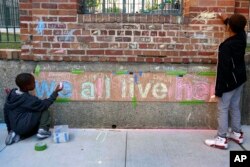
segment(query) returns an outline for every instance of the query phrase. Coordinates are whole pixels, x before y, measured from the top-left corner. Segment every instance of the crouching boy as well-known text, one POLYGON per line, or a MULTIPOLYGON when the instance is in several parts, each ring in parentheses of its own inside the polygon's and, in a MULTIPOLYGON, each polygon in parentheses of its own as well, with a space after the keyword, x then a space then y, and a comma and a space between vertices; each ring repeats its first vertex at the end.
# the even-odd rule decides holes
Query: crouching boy
POLYGON ((15 88, 11 90, 6 99, 4 106, 4 119, 7 126, 8 133, 7 137, 5 141, 6 145, 9 145, 19 141, 20 139, 28 137, 33 135, 37 133, 37 138, 41 139, 49 137, 52 133, 49 131, 51 120, 50 113, 48 109, 52 103, 56 100, 59 90, 60 92, 63 88, 58 84, 54 91, 49 98, 41 100, 37 97, 30 94, 29 91, 35 90, 35 79, 33 75, 29 73, 22 73, 16 76, 15 82, 18 88, 19 89, 15 88))

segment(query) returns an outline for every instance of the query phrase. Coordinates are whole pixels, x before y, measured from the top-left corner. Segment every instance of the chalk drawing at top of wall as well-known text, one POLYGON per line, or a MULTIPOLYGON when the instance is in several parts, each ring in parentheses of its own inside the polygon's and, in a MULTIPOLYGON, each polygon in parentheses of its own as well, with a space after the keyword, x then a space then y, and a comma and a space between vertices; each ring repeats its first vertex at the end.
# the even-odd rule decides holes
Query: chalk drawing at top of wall
POLYGON ((141 75, 140 73, 131 75, 129 73, 120 75, 109 72, 103 73, 85 72, 81 74, 75 74, 68 72, 41 72, 37 78, 36 76, 36 95, 40 98, 48 97, 53 91, 59 82, 63 82, 64 87, 63 91, 59 93, 59 97, 63 98, 67 98, 73 101, 131 101, 135 96, 137 101, 163 101, 176 102, 198 100, 209 102, 210 98, 214 93, 214 76, 198 76, 195 74, 187 74, 182 76, 171 75, 167 75, 164 73, 144 73, 141 75))
POLYGON ((193 20, 191 21, 199 22, 207 24, 208 20, 216 18, 216 15, 218 15, 214 12, 205 11, 203 12, 202 12, 195 17, 191 19, 193 20))
POLYGON ((43 20, 41 19, 40 19, 37 25, 36 30, 37 34, 39 35, 43 35, 45 27, 45 24, 43 20))

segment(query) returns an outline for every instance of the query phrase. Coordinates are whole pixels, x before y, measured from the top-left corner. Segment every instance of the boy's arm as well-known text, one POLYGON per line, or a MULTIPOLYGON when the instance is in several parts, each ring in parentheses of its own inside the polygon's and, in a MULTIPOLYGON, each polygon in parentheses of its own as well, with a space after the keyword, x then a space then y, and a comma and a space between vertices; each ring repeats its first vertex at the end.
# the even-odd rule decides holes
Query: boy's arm
POLYGON ((221 97, 223 92, 224 92, 224 85, 229 84, 229 79, 231 74, 230 72, 232 67, 231 56, 230 56, 232 52, 229 46, 227 44, 226 46, 222 46, 220 51, 219 52, 218 66, 217 73, 217 80, 218 84, 216 84, 215 94, 217 97, 221 97))
POLYGON ((218 17, 222 20, 225 25, 227 25, 229 20, 229 16, 226 14, 219 14, 218 17))
POLYGON ((10 124, 8 113, 8 112, 4 107, 4 120, 6 124, 7 128, 7 130, 9 133, 11 129, 10 124))
POLYGON ((23 107, 28 108, 30 110, 32 110, 36 112, 37 111, 39 112, 47 110, 50 106, 56 99, 58 95, 58 92, 54 91, 50 96, 49 98, 45 99, 42 100, 35 96, 30 96, 28 101, 27 102, 23 107))
POLYGON ((36 112, 36 111, 39 112, 47 110, 50 106, 56 99, 58 95, 58 91, 59 93, 63 88, 63 86, 61 85, 57 85, 54 92, 51 94, 49 98, 42 100, 35 96, 28 95, 29 100, 27 100, 27 103, 23 104, 23 107, 28 108, 28 109, 33 111, 36 112))

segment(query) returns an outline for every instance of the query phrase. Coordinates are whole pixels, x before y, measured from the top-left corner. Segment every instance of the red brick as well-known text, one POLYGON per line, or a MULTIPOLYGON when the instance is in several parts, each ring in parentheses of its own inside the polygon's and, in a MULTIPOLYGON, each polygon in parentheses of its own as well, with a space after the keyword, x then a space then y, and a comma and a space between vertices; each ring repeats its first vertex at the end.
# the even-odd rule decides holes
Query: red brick
POLYGON ((43 43, 42 46, 44 48, 51 48, 51 43, 43 43))
POLYGON ((19 8, 23 10, 24 9, 32 9, 33 4, 28 3, 30 4, 26 3, 20 3, 19 6, 19 8))
POLYGON ((77 10, 59 10, 57 11, 50 11, 51 16, 52 15, 54 15, 67 16, 65 15, 70 16, 76 16, 77 12, 77 10))
POLYGON ((159 63, 161 63, 165 60, 162 58, 155 58, 154 62, 159 63))
POLYGON ((52 48, 60 48, 60 43, 52 43, 52 48))
POLYGON ((62 43, 62 48, 70 48, 70 43, 62 43))
POLYGON ((59 21, 62 22, 76 22, 76 17, 59 17, 59 21))
POLYGON ((0 51, 0 59, 6 59, 7 57, 7 52, 5 51, 0 51))
POLYGON ((40 9, 42 10, 40 10, 36 9, 38 10, 33 10, 32 14, 35 15, 49 15, 49 10, 40 9))
POLYGON ((123 53, 125 55, 134 55, 134 52, 131 50, 124 50, 123 53))
POLYGON ((85 55, 85 50, 68 50, 68 54, 76 54, 85 55))
POLYGON ((57 4, 49 3, 42 3, 41 6, 41 8, 46 9, 57 9, 57 4))
POLYGON ((81 60, 82 62, 86 62, 89 61, 89 57, 87 57, 83 56, 85 57, 81 56, 81 60))
POLYGON ((198 56, 211 56, 215 55, 215 52, 208 52, 204 51, 202 52, 198 52, 198 56))
POLYGON ((121 50, 105 50, 105 55, 123 55, 123 51, 121 50))
POLYGON ((166 32, 162 31, 161 31, 157 33, 159 34, 157 35, 162 36, 166 36, 166 32))
POLYGON ((71 56, 63 56, 63 61, 69 62, 70 60, 71 62, 71 56))
POLYGON ((100 43, 100 48, 108 48, 109 46, 109 44, 107 43, 100 43))
POLYGON ((26 23, 20 23, 20 27, 21 29, 28 28, 28 24, 26 23))
POLYGON ((142 55, 149 56, 159 56, 160 55, 160 51, 144 51, 143 50, 142 55))
POLYGON ((20 55, 20 60, 33 60, 34 58, 34 56, 32 55, 20 55))
POLYGON ((217 5, 217 6, 221 6, 225 7, 226 6, 231 6, 229 7, 235 6, 235 0, 218 0, 217 5))
POLYGON ((32 3, 37 2, 42 2, 40 3, 45 2, 50 2, 50 0, 32 0, 32 3))
POLYGON ((109 31, 109 35, 115 35, 115 31, 113 30, 109 30, 108 33, 109 31))
POLYGON ((47 50, 45 49, 33 49, 33 53, 36 54, 46 54, 47 52, 47 50))
POLYGON ((136 58, 134 57, 128 57, 127 61, 128 59, 128 62, 136 62, 136 58))
POLYGON ((77 4, 59 4, 58 7, 58 9, 77 9, 78 5, 77 7, 77 4))
POLYGON ((249 10, 248 8, 240 9, 241 8, 236 8, 235 11, 235 13, 248 14, 249 10))
POLYGON ((81 60, 81 56, 71 56, 71 61, 76 62, 80 62, 81 60))
POLYGON ((141 57, 138 57, 137 60, 139 62, 145 62, 146 59, 141 57))
POLYGON ((69 2, 69 0, 50 0, 50 2, 61 2, 59 3, 65 2, 69 2))
POLYGON ((32 21, 32 17, 30 16, 20 16, 20 21, 32 21))
POLYGON ((87 50, 87 55, 104 55, 104 50, 87 50))
POLYGON ((90 43, 88 44, 89 48, 100 48, 100 44, 98 43, 90 43))
POLYGON ((197 51, 180 51, 180 56, 197 56, 197 51))

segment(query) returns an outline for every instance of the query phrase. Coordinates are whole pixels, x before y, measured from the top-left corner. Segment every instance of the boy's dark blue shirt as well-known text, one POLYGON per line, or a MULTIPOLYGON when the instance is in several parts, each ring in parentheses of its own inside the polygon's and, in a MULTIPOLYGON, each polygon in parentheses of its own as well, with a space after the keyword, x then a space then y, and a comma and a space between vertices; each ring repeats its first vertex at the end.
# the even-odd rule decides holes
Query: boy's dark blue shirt
POLYGON ((242 85, 242 84, 246 82, 247 78, 246 73, 245 60, 244 60, 246 45, 246 32, 243 30, 235 35, 228 38, 222 43, 221 43, 219 47, 219 51, 217 69, 216 85, 215 90, 215 95, 219 97, 221 97, 223 93, 231 91, 242 85))
POLYGON ((48 109, 51 104, 55 101, 58 94, 57 92, 53 92, 49 98, 42 100, 37 97, 32 95, 27 92, 22 92, 22 94, 17 93, 17 89, 12 89, 10 93, 8 95, 6 99, 6 101, 4 105, 4 118, 7 125, 8 131, 12 130, 16 132, 17 134, 22 135, 26 135, 30 133, 35 130, 38 126, 42 112, 48 109))

